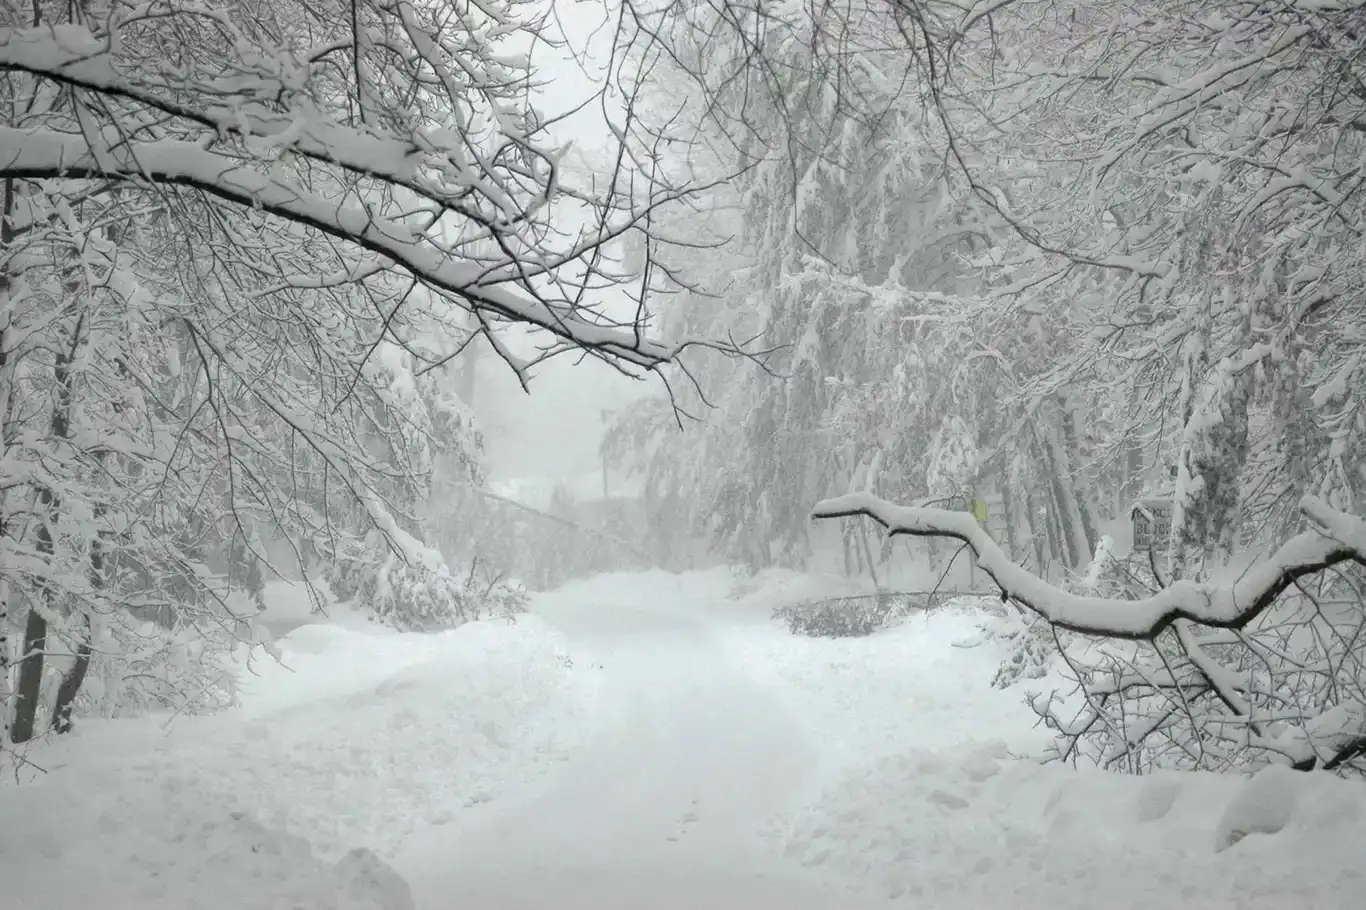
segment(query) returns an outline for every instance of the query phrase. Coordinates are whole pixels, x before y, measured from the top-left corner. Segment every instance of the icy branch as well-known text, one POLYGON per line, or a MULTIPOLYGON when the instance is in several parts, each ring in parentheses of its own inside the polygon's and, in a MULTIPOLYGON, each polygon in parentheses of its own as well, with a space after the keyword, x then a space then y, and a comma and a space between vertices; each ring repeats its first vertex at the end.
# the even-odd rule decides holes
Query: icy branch
POLYGON ((817 505, 812 517, 822 519, 864 515, 884 526, 890 535, 958 538, 974 551, 977 564, 1009 596, 1057 627, 1091 635, 1134 640, 1151 640, 1180 618, 1218 628, 1243 628, 1298 579, 1343 562, 1366 564, 1366 551, 1359 546, 1366 538, 1366 520, 1337 511, 1313 496, 1302 499, 1301 510, 1329 533, 1312 530, 1297 535, 1231 585, 1218 585, 1182 580, 1153 596, 1139 600, 1117 600, 1071 594, 1056 587, 1012 562, 970 514, 940 509, 898 506, 862 492, 825 500, 817 505))

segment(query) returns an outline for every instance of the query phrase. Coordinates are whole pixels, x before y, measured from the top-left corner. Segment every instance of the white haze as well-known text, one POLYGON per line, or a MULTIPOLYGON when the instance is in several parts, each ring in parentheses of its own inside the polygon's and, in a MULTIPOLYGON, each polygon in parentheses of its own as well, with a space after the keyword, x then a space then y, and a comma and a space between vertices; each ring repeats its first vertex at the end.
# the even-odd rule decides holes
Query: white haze
MULTIPOLYGON (((603 470, 599 447, 605 425, 603 413, 615 411, 644 395, 660 395, 658 379, 634 380, 593 358, 568 354, 557 357, 536 368, 527 395, 511 372, 497 362, 486 359, 480 369, 481 394, 477 397, 476 414, 487 437, 489 478, 504 481, 526 479, 549 485, 559 481, 581 484, 582 479, 603 470)), ((537 107, 546 112, 546 119, 575 110, 551 131, 557 145, 573 143, 566 165, 583 173, 589 162, 610 153, 612 133, 604 125, 604 115, 618 116, 620 99, 612 94, 603 100, 604 63, 612 37, 613 20, 602 0, 557 0, 550 32, 559 32, 563 47, 538 44, 532 58, 543 86, 537 107)), ((592 302, 611 318, 630 320, 635 304, 616 290, 597 294, 592 302)), ((524 357, 535 353, 534 342, 529 339, 517 349, 524 357)), ((572 233, 574 224, 562 222, 562 229, 572 233)))

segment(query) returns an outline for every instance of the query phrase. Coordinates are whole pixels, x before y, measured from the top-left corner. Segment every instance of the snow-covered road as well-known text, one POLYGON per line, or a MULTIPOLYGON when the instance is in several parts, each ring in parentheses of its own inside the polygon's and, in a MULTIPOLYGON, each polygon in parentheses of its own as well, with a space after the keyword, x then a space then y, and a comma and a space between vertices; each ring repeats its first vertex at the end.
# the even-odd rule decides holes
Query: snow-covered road
POLYGON ((863 639, 797 639, 769 618, 773 606, 839 591, 842 580, 773 573, 739 583, 725 570, 677 575, 649 572, 602 576, 542 594, 516 625, 484 621, 436 635, 396 634, 343 614, 295 629, 281 643, 283 662, 259 661, 243 686, 241 707, 215 716, 91 720, 27 756, 34 763, 0 779, 0 825, 0 905, 21 910, 583 910, 750 907, 816 910, 1035 908, 1137 910, 1355 910, 1362 905, 1366 791, 1359 782, 1271 767, 1253 777, 1165 772, 1134 777, 1022 760, 1046 741, 1016 691, 988 685, 1006 651, 997 635, 1011 619, 974 604, 945 607, 863 639))
POLYGON ((650 603, 624 604, 592 598, 562 598, 538 612, 570 637, 576 662, 586 660, 601 674, 597 727, 557 775, 512 801, 504 800, 464 816, 462 822, 416 835, 394 864, 411 884, 419 910, 441 910, 459 893, 462 910, 627 910, 646 906, 663 910, 717 906, 779 906, 796 910, 856 910, 869 901, 819 881, 795 864, 778 860, 759 842, 758 831, 772 815, 793 808, 816 782, 821 751, 779 702, 739 669, 701 621, 671 607, 668 591, 650 603))

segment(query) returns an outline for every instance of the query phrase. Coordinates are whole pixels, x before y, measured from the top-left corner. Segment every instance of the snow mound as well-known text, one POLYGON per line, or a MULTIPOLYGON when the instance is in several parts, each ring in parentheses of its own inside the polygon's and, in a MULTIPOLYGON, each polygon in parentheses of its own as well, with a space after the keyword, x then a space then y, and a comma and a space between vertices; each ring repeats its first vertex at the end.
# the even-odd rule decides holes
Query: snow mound
MULTIPOLYGON (((984 730, 1020 749, 1039 749, 1049 741, 1046 733, 1035 728, 1035 719, 1017 692, 994 689, 989 686, 1010 643, 982 636, 982 624, 996 619, 967 603, 954 603, 913 615, 897 626, 860 638, 832 639, 793 636, 777 621, 721 626, 717 631, 732 658, 752 677, 764 685, 815 735, 844 751, 844 756, 831 755, 837 763, 859 762, 913 747, 972 740, 984 730)), ((752 603, 794 600, 805 596, 800 585, 788 579, 778 592, 759 592, 746 599, 752 603)), ((816 587, 824 591, 830 583, 818 579, 816 587)))
POLYGON ((141 910, 353 910, 404 910, 401 905, 339 904, 338 897, 346 892, 344 879, 315 856, 307 840, 265 825, 243 813, 195 812, 191 795, 172 788, 163 800, 133 808, 124 800, 95 797, 88 816, 67 807, 69 801, 51 788, 37 786, 4 794, 8 809, 27 807, 24 825, 0 829, 0 860, 8 908, 20 910, 78 910, 85 907, 137 908, 141 910))
POLYGON ((255 908, 403 910, 406 886, 384 865, 419 828, 452 822, 465 810, 548 774, 578 742, 596 707, 598 676, 589 666, 574 667, 566 640, 541 620, 528 615, 515 624, 481 622, 431 636, 309 625, 280 640, 283 664, 257 659, 239 709, 210 717, 148 718, 87 724, 27 755, 48 773, 0 786, 0 817, 25 820, 23 825, 0 825, 0 873, 7 907, 53 910, 92 906, 212 910, 255 908))
MULTIPOLYGON (((774 850, 822 875, 859 880, 883 897, 937 910, 979 910, 983 907, 1049 907, 1055 910, 1148 910, 1152 907, 1326 910, 1359 908, 1366 881, 1359 854, 1366 839, 1366 786, 1327 775, 1270 768, 1253 777, 1162 772, 1140 777, 1028 761, 1051 739, 1024 703, 1024 693, 991 687, 998 665, 1012 648, 1008 633, 1022 624, 979 600, 963 599, 915 616, 901 625, 858 640, 793 637, 776 622, 736 623, 716 629, 736 662, 767 686, 821 743, 832 746, 804 805, 770 820, 763 832, 774 850)), ((737 599, 751 615, 833 589, 833 580, 774 573, 769 584, 749 582, 737 599)), ((1051 666, 1039 665, 1046 678, 1028 680, 1029 688, 1067 687, 1051 666)))
POLYGON ((1006 870, 1018 855, 1015 832, 1008 828, 992 831, 982 830, 977 806, 999 772, 999 759, 1006 754, 1003 743, 969 748, 962 753, 912 753, 881 758, 849 774, 810 808, 790 821, 783 840, 783 855, 810 867, 822 868, 881 887, 889 898, 933 897, 935 907, 943 907, 942 898, 958 890, 969 896, 973 889, 968 877, 1006 870))
POLYGON ((1285 766, 1271 764, 1247 778, 1240 779, 1235 795, 1228 801, 1215 830, 1215 849, 1221 851, 1237 846, 1241 851, 1250 848, 1254 841, 1243 842, 1252 835, 1280 838, 1275 842, 1311 839, 1328 831, 1346 829, 1366 834, 1366 788, 1358 783, 1346 783, 1329 774, 1297 772, 1285 766))
POLYGON ((524 616, 517 623, 481 622, 433 635, 372 634, 334 630, 332 644, 321 654, 296 651, 292 640, 300 631, 315 646, 318 634, 306 627, 283 639, 284 664, 300 669, 292 680, 276 665, 244 699, 243 716, 231 741, 221 745, 233 766, 241 770, 220 792, 234 792, 284 827, 305 831, 322 854, 334 858, 358 843, 370 844, 380 856, 393 857, 403 839, 423 825, 447 823, 463 809, 494 799, 505 790, 537 778, 572 750, 593 711, 598 677, 586 666, 575 666, 564 638, 536 617, 524 616), (267 781, 253 781, 251 768, 271 767, 267 781))
POLYGON ((1326 775, 1309 775, 1281 769, 1246 780, 1229 776, 1169 773, 1143 778, 1017 761, 1001 743, 886 757, 849 773, 811 806, 787 821, 781 844, 784 854, 804 865, 868 882, 890 898, 910 898, 941 910, 1004 906, 1071 908, 1237 907, 1241 910, 1283 910, 1288 906, 1342 910, 1358 906, 1366 877, 1360 870, 1360 845, 1366 838, 1361 785, 1326 775), (1221 846, 1237 831, 1275 835, 1261 843, 1250 837, 1228 851, 1221 846))
POLYGON ((415 905, 409 885, 394 869, 371 851, 358 847, 342 858, 334 869, 339 880, 340 903, 339 910, 414 910, 415 905))
POLYGON ((1134 813, 1134 820, 1141 824, 1158 822, 1167 817, 1176 806, 1181 790, 1178 782, 1164 776, 1148 776, 1138 788, 1133 801, 1134 813))
MULTIPOLYGON (((861 881, 873 897, 941 910, 979 910, 983 907, 1050 907, 1054 910, 1148 910, 1152 907, 1257 910, 1345 910, 1359 908, 1366 885, 1360 846, 1366 839, 1366 787, 1334 776, 1273 767, 1252 777, 1165 772, 1139 777, 1027 761, 1049 742, 1018 690, 993 689, 992 678, 1012 647, 1008 633, 1021 622, 965 597, 864 639, 795 638, 776 622, 734 623, 716 630, 745 672, 764 683, 819 741, 833 746, 803 807, 773 818, 763 830, 774 850, 824 876, 861 881)), ((775 573, 748 584, 737 599, 751 614, 817 594, 838 594, 832 579, 775 573)), ((1041 664, 1042 679, 1029 679, 1029 688, 1068 687, 1055 668, 1041 664)))
POLYGON ((1255 774, 1241 787, 1224 812, 1216 831, 1216 849, 1223 850, 1238 843, 1251 834, 1275 835, 1286 828, 1294 818, 1301 791, 1301 775, 1284 766, 1268 766, 1255 774))

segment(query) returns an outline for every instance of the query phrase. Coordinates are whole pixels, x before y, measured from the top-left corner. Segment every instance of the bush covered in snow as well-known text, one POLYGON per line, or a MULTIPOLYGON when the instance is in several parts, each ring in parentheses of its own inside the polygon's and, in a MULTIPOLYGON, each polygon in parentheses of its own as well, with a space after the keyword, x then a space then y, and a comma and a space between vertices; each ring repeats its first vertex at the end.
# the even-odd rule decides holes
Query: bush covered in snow
POLYGON ((415 905, 409 885, 396 870, 368 848, 356 848, 342 858, 335 867, 335 874, 338 880, 338 910, 413 910, 415 905))
POLYGON ((1024 679, 1036 679, 1044 677, 1058 656, 1058 648, 1053 627, 1045 621, 1036 618, 1016 623, 1004 628, 997 626, 987 636, 1008 643, 1010 649, 1008 655, 1000 664, 991 684, 994 688, 1005 689, 1024 679))
POLYGON ((816 637, 849 637, 866 636, 885 626, 894 610, 894 604, 891 598, 878 595, 824 599, 783 606, 774 609, 774 618, 784 621, 792 633, 816 637))
MULTIPOLYGON (((1056 628, 1035 614, 1006 608, 1000 611, 1003 621, 984 629, 989 638, 1007 643, 1010 650, 991 683, 995 688, 1007 688, 1023 680, 1043 678, 1063 656, 1062 648, 1076 637, 1072 633, 1056 628)), ((1144 557, 1136 554, 1124 559, 1116 558, 1113 540, 1103 536, 1086 571, 1064 579, 1060 587, 1071 593, 1119 599, 1133 599, 1156 589, 1153 575, 1144 557)))
POLYGON ((471 621, 490 618, 510 618, 524 611, 528 596, 522 588, 499 578, 487 579, 480 576, 477 564, 461 576, 455 576, 445 564, 407 561, 389 550, 377 559, 350 559, 337 562, 329 576, 330 588, 339 599, 351 601, 378 622, 401 631, 431 631, 453 628, 471 621))
POLYGON ((817 637, 853 637, 866 636, 895 623, 914 609, 925 609, 939 604, 941 598, 936 595, 915 595, 884 593, 826 598, 780 606, 774 610, 773 617, 784 622, 793 634, 817 637))
POLYGON ((1284 763, 1305 770, 1316 768, 1359 776, 1366 768, 1366 631, 1361 600, 1339 601, 1307 586, 1286 594, 1244 629, 1219 630, 1179 620, 1152 641, 1120 642, 1075 637, 1063 650, 1068 674, 1077 680, 1085 699, 1065 707, 1057 695, 1032 697, 1031 705, 1056 735, 1055 755, 1059 760, 1092 762, 1107 768, 1143 774, 1155 768, 1228 770, 1284 763))
POLYGON ((210 713, 236 704, 238 668, 232 665, 233 650, 244 641, 256 641, 253 631, 244 622, 238 629, 215 627, 208 623, 187 623, 172 629, 133 617, 123 610, 100 624, 94 634, 90 667, 74 709, 80 716, 129 717, 156 711, 174 711, 191 714, 210 713))

